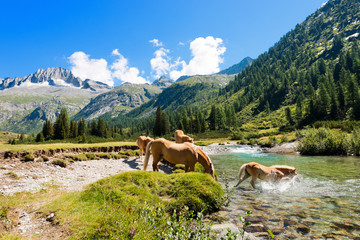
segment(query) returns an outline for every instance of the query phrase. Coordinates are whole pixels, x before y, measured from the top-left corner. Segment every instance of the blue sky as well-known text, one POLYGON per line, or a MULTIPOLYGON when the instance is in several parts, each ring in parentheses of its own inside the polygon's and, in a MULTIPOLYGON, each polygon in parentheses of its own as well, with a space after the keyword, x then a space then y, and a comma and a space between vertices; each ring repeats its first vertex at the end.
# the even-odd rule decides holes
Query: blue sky
POLYGON ((0 8, 0 78, 11 77, 22 77, 34 72, 39 68, 62 67, 73 70, 77 76, 91 78, 117 86, 123 81, 136 82, 151 82, 162 74, 176 78, 181 75, 208 74, 224 69, 240 61, 247 56, 255 58, 277 42, 284 35, 320 7, 326 0, 254 0, 250 1, 236 0, 194 0, 172 1, 166 0, 150 1, 97 0, 75 1, 61 0, 63 1, 0 1, 0 8))

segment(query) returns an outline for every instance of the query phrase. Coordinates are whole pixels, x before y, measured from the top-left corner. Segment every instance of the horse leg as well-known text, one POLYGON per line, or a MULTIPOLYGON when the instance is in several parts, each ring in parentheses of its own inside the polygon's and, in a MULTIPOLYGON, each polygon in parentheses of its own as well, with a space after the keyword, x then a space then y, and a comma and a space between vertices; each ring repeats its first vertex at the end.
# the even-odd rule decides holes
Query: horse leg
POLYGON ((189 170, 190 172, 194 172, 195 170, 195 164, 190 164, 189 166, 189 170))
POLYGON ((185 170, 184 168, 185 172, 187 172, 189 171, 189 165, 187 164, 185 164, 185 170))
POLYGON ((153 154, 153 171, 159 171, 158 164, 161 159, 161 156, 156 154, 153 154))
POLYGON ((251 176, 251 175, 246 172, 248 171, 245 171, 245 175, 241 178, 240 177, 239 182, 234 186, 237 187, 239 185, 245 180, 251 176))
POLYGON ((255 189, 255 180, 257 179, 258 175, 253 175, 255 176, 252 176, 251 182, 250 182, 253 188, 255 189))

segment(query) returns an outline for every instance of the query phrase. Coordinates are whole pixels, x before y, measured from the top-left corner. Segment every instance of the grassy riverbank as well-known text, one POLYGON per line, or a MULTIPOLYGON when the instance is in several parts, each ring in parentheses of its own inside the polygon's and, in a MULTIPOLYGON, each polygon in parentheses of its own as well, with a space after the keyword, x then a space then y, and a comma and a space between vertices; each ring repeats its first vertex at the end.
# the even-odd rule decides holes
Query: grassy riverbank
POLYGON ((106 178, 88 186, 83 192, 64 193, 54 190, 48 193, 24 194, 22 193, 12 197, 6 196, 0 196, 0 227, 3 231, 0 236, 5 239, 19 239, 13 230, 19 220, 15 216, 16 209, 23 209, 27 211, 36 213, 37 218, 46 219, 55 230, 66 234, 66 238, 75 239, 97 239, 101 238, 112 239, 157 239, 164 237, 168 239, 177 234, 196 234, 204 236, 200 239, 207 239, 210 233, 204 224, 195 217, 201 212, 208 213, 215 211, 223 204, 224 194, 220 184, 213 180, 208 174, 194 173, 165 174, 156 172, 131 171, 114 176, 106 178), (35 205, 43 205, 37 209, 35 205))

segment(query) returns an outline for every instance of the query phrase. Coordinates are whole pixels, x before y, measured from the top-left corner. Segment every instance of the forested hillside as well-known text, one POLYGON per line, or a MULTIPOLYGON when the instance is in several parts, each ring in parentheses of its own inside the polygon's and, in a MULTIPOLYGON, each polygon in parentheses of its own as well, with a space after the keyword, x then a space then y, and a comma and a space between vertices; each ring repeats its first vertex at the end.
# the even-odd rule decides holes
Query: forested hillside
POLYGON ((151 130, 156 107, 160 106, 168 115, 170 123, 170 128, 177 128, 181 126, 180 120, 191 127, 183 127, 193 133, 192 127, 198 118, 206 120, 205 127, 209 129, 228 129, 241 127, 246 123, 258 128, 281 127, 289 128, 301 127, 320 120, 360 120, 360 100, 358 88, 360 76, 360 51, 358 42, 360 30, 360 3, 355 0, 331 0, 287 34, 267 52, 261 55, 249 66, 238 74, 225 86, 215 85, 210 81, 199 83, 189 84, 194 78, 179 82, 164 90, 158 97, 136 109, 125 116, 120 116, 112 122, 125 126, 136 125, 141 129, 146 128, 151 130), (139 118, 147 124, 139 124, 139 118))
POLYGON ((292 118, 291 125, 297 122, 301 125, 308 124, 314 121, 321 120, 355 119, 360 121, 360 104, 358 87, 360 76, 360 51, 358 42, 360 30, 360 2, 355 0, 331 0, 302 23, 296 26, 294 30, 285 35, 281 40, 256 60, 247 68, 236 76, 234 81, 220 91, 219 95, 228 98, 225 104, 232 104, 237 112, 241 122, 246 122, 244 116, 248 116, 250 111, 253 117, 262 112, 268 113, 286 106, 290 106, 286 113, 292 118))

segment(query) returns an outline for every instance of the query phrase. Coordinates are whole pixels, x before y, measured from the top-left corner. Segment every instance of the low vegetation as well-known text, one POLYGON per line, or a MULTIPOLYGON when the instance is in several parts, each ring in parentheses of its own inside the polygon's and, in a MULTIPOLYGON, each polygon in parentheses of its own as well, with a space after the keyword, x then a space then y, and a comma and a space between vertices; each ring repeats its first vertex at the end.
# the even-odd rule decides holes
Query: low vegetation
POLYGON ((61 196, 41 209, 47 217, 50 213, 55 213, 56 219, 60 225, 69 226, 73 237, 77 239, 99 239, 103 238, 112 239, 116 238, 123 239, 158 239, 165 234, 175 234, 176 230, 174 224, 190 223, 187 229, 180 230, 190 232, 199 227, 191 224, 198 222, 197 215, 201 213, 210 213, 220 208, 224 197, 222 187, 208 175, 199 173, 175 174, 167 175, 163 173, 154 172, 132 171, 103 179, 91 185, 83 192, 69 193, 61 196))
POLYGON ((317 129, 311 129, 303 131, 304 136, 300 142, 298 147, 298 151, 303 155, 353 155, 360 156, 360 130, 357 129, 348 134, 338 130, 331 130, 327 128, 321 128, 317 129))

